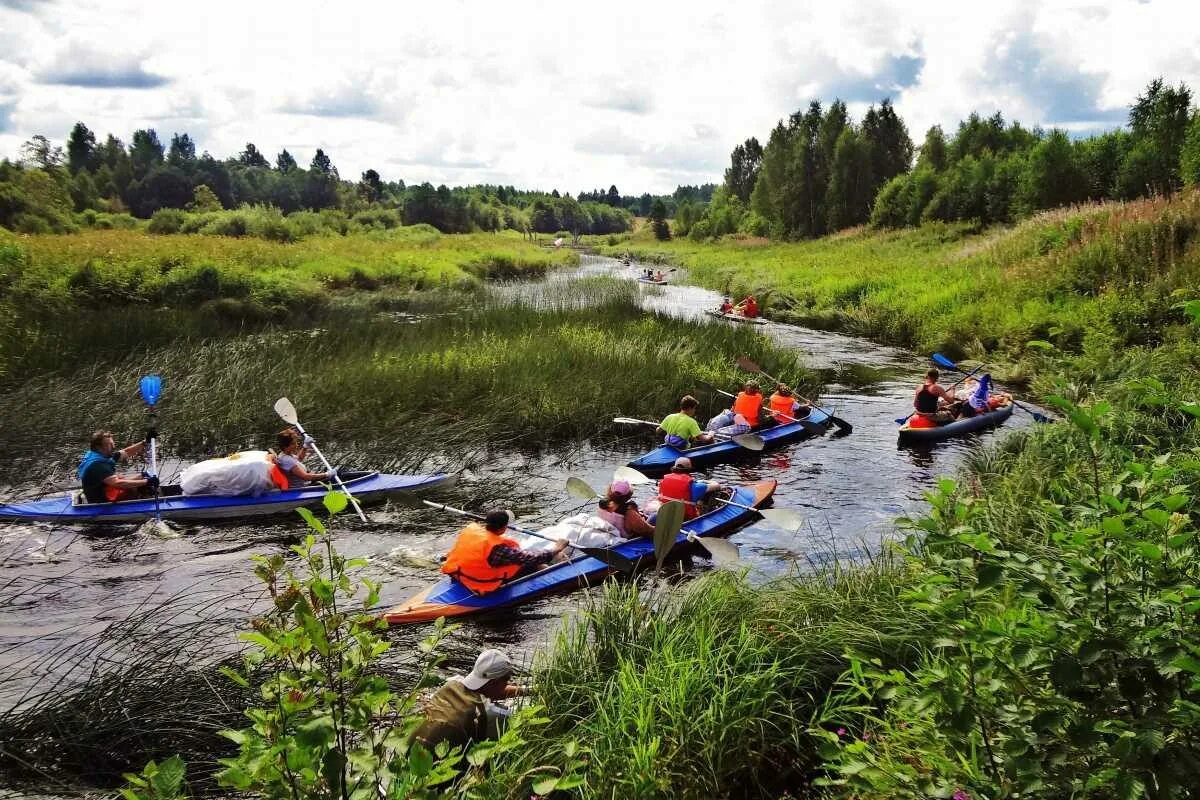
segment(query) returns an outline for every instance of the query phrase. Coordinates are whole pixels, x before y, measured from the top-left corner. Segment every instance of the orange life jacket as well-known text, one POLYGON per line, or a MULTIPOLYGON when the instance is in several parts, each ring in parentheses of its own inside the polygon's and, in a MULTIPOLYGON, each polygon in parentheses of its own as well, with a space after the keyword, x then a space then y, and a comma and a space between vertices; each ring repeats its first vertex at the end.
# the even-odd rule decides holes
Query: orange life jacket
POLYGON ((493 566, 488 563, 488 558, 495 547, 503 545, 519 549, 519 543, 512 539, 489 531, 478 523, 471 523, 461 531, 441 568, 442 572, 449 575, 477 594, 485 594, 499 589, 506 580, 514 576, 521 569, 519 564, 493 566))
POLYGON ((769 405, 773 416, 776 421, 780 423, 790 422, 795 420, 795 408, 796 399, 791 396, 786 396, 776 392, 769 398, 769 405))
POLYGON ((665 503, 671 501, 684 501, 684 520, 692 519, 697 516, 697 506, 692 502, 691 491, 693 479, 689 473, 673 472, 662 478, 659 484, 659 501, 665 503))
POLYGON ((756 318, 758 315, 758 306, 756 301, 752 300, 747 300, 743 308, 743 315, 748 318, 756 318))
POLYGON ((273 485, 281 491, 288 490, 291 486, 288 478, 282 470, 276 463, 272 462, 269 466, 268 474, 273 485))
POLYGON ((733 404, 733 410, 735 414, 739 414, 744 417, 751 428, 755 428, 759 426, 759 415, 764 399, 761 393, 751 395, 743 391, 739 393, 733 404))

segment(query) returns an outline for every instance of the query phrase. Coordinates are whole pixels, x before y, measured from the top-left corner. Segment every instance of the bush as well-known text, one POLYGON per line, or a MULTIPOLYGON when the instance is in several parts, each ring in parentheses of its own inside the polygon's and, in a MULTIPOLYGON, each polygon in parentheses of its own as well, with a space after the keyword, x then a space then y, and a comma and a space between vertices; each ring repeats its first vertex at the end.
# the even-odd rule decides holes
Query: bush
POLYGON ((148 233, 165 235, 179 233, 182 229, 187 218, 186 214, 182 210, 165 208, 159 210, 154 213, 147 227, 148 233))

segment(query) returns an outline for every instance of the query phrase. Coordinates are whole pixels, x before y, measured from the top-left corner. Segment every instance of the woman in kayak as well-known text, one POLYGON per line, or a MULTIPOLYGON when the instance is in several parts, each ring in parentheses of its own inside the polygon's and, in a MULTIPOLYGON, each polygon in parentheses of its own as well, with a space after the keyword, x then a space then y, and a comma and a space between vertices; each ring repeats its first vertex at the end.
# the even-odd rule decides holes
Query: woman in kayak
POLYGON ((277 433, 277 445, 279 452, 274 455, 274 461, 288 480, 289 488, 299 488, 311 481, 321 481, 332 482, 336 477, 337 472, 334 468, 327 472, 309 472, 302 462, 308 454, 307 447, 313 443, 312 438, 306 435, 302 436, 295 428, 287 428, 277 433))
POLYGON ((769 399, 768 403, 771 414, 777 424, 783 424, 794 421, 800 417, 801 404, 797 401, 789 387, 783 383, 778 383, 776 391, 769 399))
POLYGON ((951 392, 938 384, 940 374, 937 369, 929 369, 926 374, 924 382, 915 392, 913 404, 914 408, 913 418, 919 418, 923 427, 932 427, 950 422, 954 419, 954 412, 944 406, 953 402, 954 397, 951 392))
POLYGON ((609 486, 605 497, 599 501, 598 516, 615 527, 623 538, 651 537, 654 533, 654 527, 640 511, 633 499, 632 488, 628 482, 621 480, 613 483, 609 486))

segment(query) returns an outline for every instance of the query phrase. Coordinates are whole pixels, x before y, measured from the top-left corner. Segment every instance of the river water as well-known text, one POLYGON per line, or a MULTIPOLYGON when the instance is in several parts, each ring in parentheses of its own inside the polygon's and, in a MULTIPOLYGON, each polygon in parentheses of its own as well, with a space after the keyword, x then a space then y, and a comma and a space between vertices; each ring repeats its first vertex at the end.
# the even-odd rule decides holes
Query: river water
MULTIPOLYGON (((0 713, 56 686, 68 687, 86 679, 93 669, 120 669, 131 648, 128 619, 154 634, 194 630, 204 622, 203 653, 220 652, 263 598, 248 562, 249 555, 283 552, 306 532, 298 519, 239 525, 176 525, 178 535, 166 539, 131 527, 111 532, 33 524, 0 527, 0 713)), ((964 454, 994 434, 952 440, 924 450, 897 448, 895 418, 904 412, 927 361, 912 354, 849 337, 770 322, 758 329, 787 347, 797 349, 826 382, 822 403, 855 426, 851 436, 828 435, 713 469, 709 476, 729 483, 778 478, 776 505, 800 510, 807 522, 801 532, 786 532, 760 521, 733 535, 752 580, 781 576, 830 558, 859 559, 894 533, 892 519, 920 509, 922 495, 939 475, 955 472, 964 454)), ((495 482, 522 486, 527 494, 511 500, 525 523, 546 523, 581 506, 562 490, 567 475, 578 475, 600 489, 614 469, 654 445, 649 429, 638 427, 617 443, 583 443, 548 453, 496 453, 488 468, 462 474, 457 492, 461 502, 494 497, 495 482)), ((370 557, 369 575, 384 582, 383 605, 396 605, 437 579, 437 559, 446 552, 458 529, 458 520, 431 512, 389 507, 371 510, 368 525, 344 514, 338 523, 337 546, 344 554, 370 557)), ((495 618, 466 622, 446 647, 451 667, 467 666, 481 646, 497 646, 526 659, 584 599, 579 592, 549 598, 495 618)), ((685 276, 678 270, 669 286, 640 286, 644 308, 718 325, 702 311, 718 306, 721 297, 710 291, 679 283, 685 276)), ((610 258, 583 256, 580 268, 551 274, 545 284, 603 274, 634 280, 638 271, 610 258)), ((403 662, 412 650, 406 645, 425 634, 420 627, 392 631, 394 659, 403 662)), ((1029 423, 1020 413, 1005 424, 1006 431, 1029 423)), ((538 292, 538 285, 521 284, 511 291, 538 292)), ((694 569, 710 568, 698 560, 694 569)))

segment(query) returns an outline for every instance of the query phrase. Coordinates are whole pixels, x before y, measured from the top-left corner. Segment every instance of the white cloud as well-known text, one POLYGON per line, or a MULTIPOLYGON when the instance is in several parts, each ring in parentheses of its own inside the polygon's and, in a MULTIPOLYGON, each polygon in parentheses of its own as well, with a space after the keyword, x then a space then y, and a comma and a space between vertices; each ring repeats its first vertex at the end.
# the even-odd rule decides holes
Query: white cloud
POLYGON ((0 156, 17 156, 21 142, 38 132, 62 141, 76 119, 127 140, 136 127, 155 126, 163 140, 185 130, 216 156, 233 155, 252 140, 269 156, 286 146, 303 164, 322 146, 346 177, 374 167, 386 178, 456 184, 484 181, 571 191, 615 184, 624 192, 669 191, 677 184, 719 180, 731 147, 753 135, 764 141, 775 122, 815 99, 844 98, 854 114, 889 94, 916 141, 935 122, 949 131, 971 111, 1002 113, 1029 126, 1059 124, 1078 131, 1113 126, 1149 80, 1159 75, 1200 90, 1200 50, 1194 45, 1200 6, 1183 0, 1089 2, 1085 0, 994 0, 987 4, 866 0, 843 5, 748 2, 734 6, 707 0, 682 6, 614 0, 599 14, 541 0, 519 0, 500 6, 453 0, 423 5, 214 0, 199 17, 168 5, 80 0, 67 15, 53 2, 0 0, 0 156))

